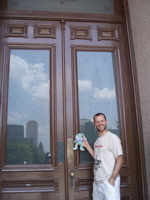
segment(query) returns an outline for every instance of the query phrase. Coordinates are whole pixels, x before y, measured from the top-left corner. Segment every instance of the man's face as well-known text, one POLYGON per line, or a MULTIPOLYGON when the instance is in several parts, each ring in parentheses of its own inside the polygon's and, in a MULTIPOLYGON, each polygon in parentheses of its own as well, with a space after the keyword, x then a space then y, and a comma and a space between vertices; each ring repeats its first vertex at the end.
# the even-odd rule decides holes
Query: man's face
POLYGON ((97 116, 96 115, 94 124, 98 131, 99 132, 104 132, 102 131, 106 130, 107 126, 107 119, 106 121, 103 115, 99 115, 101 116, 97 116))

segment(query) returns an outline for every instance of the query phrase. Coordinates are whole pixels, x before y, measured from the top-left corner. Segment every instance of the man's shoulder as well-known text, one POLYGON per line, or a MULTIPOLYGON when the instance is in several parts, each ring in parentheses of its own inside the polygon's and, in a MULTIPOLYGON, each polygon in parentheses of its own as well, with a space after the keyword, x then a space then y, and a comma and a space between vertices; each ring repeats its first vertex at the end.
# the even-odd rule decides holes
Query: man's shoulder
POLYGON ((113 134, 110 130, 109 132, 110 138, 116 140, 120 140, 119 136, 114 133, 113 134))

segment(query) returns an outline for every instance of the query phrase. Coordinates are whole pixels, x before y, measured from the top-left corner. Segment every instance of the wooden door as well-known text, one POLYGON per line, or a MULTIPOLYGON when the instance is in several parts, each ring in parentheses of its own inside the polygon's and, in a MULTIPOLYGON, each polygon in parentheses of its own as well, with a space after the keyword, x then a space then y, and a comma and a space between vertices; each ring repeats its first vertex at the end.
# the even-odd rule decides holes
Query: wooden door
POLYGON ((24 21, 22 20, 5 20, 2 26, 6 28, 3 41, 4 47, 3 51, 5 55, 3 59, 2 87, 4 92, 2 94, 2 120, 1 139, 2 143, 1 160, 2 177, 1 181, 2 193, 2 199, 18 199, 23 200, 28 199, 32 200, 37 199, 65 199, 66 193, 64 158, 64 126, 62 90, 62 62, 61 27, 59 22, 24 21))
MULTIPOLYGON (((65 94, 66 102, 65 106, 66 110, 66 122, 67 132, 66 141, 73 141, 72 137, 75 136, 79 132, 83 132, 92 146, 97 136, 95 128, 93 125, 92 117, 98 112, 102 112, 106 114, 108 121, 108 129, 112 132, 116 134, 121 138, 124 155, 124 163, 120 173, 121 177, 121 199, 139 199, 139 194, 137 180, 137 168, 136 151, 133 146, 135 138, 133 125, 134 121, 133 100, 131 96, 132 92, 132 88, 129 73, 130 75, 127 57, 127 51, 125 45, 124 34, 122 25, 118 24, 79 22, 65 22, 65 71, 66 87, 65 94)), ((74 179, 75 189, 73 186, 70 199, 87 199, 92 198, 93 162, 86 151, 83 152, 79 150, 74 153, 73 162, 68 162, 68 172, 74 171, 74 179)))
POLYGON ((1 70, 1 116, 1 150, 0 154, 1 176, 1 196, 2 200, 35 200, 74 200, 92 199, 93 165, 93 161, 86 151, 73 150, 75 135, 80 132, 84 133, 92 146, 97 136, 92 120, 93 115, 97 112, 104 112, 108 119, 109 129, 120 137, 122 142, 124 154, 124 164, 121 170, 121 192, 122 200, 132 199, 136 200, 140 200, 137 178, 139 174, 138 170, 137 153, 134 144, 136 127, 134 125, 134 104, 132 96, 132 89, 130 71, 128 63, 122 24, 118 24, 60 21, 20 20, 4 20, 1 25, 3 30, 1 70))

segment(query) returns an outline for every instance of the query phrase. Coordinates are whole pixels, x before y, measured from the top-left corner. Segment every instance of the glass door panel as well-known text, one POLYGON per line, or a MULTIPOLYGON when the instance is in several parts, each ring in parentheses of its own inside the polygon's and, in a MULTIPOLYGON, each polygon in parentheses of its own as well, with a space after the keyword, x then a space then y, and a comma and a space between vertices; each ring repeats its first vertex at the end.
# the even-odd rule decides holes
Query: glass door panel
POLYGON ((49 92, 50 87, 49 83, 50 72, 49 68, 50 64, 50 50, 39 50, 17 49, 10 49, 10 62, 9 81, 8 100, 7 135, 7 143, 6 164, 45 164, 50 163, 50 130, 49 107, 50 103, 49 92))
MULTIPOLYGON (((84 133, 91 146, 93 147, 95 141, 98 136, 97 130, 95 128, 93 123, 93 119, 91 119, 91 115, 92 116, 98 112, 101 112, 105 114, 107 118, 108 122, 108 129, 119 136, 118 116, 117 103, 115 84, 113 56, 113 52, 105 52, 79 51, 77 52, 78 82, 78 88, 79 110, 80 132, 84 133)), ((86 163, 93 162, 93 160, 87 151, 80 152, 80 163, 86 163)))
POLYGON ((7 0, 7 9, 10 10, 27 10, 46 11, 65 12, 87 13, 91 13, 110 14, 115 14, 114 3, 114 1, 112 0, 69 0, 42 0, 44 1, 38 0, 34 1, 26 0, 27 1, 19 0, 18 0, 17 4, 15 0, 7 0))

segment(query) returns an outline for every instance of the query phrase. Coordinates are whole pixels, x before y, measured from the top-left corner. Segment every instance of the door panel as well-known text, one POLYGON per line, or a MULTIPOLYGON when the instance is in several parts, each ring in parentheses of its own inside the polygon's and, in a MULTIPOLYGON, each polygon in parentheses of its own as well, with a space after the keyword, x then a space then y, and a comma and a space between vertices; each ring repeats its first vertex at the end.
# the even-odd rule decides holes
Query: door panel
POLYGON ((5 21, 6 27, 6 36, 3 42, 4 46, 4 52, 3 85, 3 106, 2 113, 3 119, 2 124, 3 124, 1 132, 3 140, 2 152, 3 152, 1 165, 3 178, 1 183, 3 199, 15 199, 18 197, 20 200, 25 199, 65 199, 64 170, 64 154, 63 152, 64 146, 63 133, 57 134, 60 128, 55 126, 58 121, 62 131, 63 123, 62 90, 61 85, 56 84, 56 80, 62 81, 62 76, 61 43, 59 38, 61 38, 60 23, 55 22, 55 24, 42 23, 38 21, 26 24, 27 21, 11 21, 5 21), (60 58, 57 62, 59 67, 56 71, 56 53, 60 58), (42 120, 45 125, 45 131, 41 129, 42 120), (56 105, 59 105, 59 115, 57 115, 56 105), (45 140, 43 147, 40 143, 41 139, 45 140), (45 151, 39 152, 39 143, 41 148, 45 151), (17 138, 13 136, 17 134, 17 138), (58 30, 56 30, 56 25, 58 30))
MULTIPOLYGON (((121 172, 121 193, 122 199, 138 199, 138 191, 135 190, 136 181, 135 168, 136 164, 134 147, 128 154, 128 149, 133 146, 134 139, 133 135, 134 129, 131 125, 134 118, 132 115, 132 99, 130 95, 132 93, 130 85, 129 69, 127 61, 124 37, 121 24, 111 24, 111 25, 98 23, 66 22, 65 30, 66 38, 65 48, 66 56, 66 97, 67 129, 68 139, 70 136, 70 132, 73 131, 74 139, 76 134, 82 130, 89 139, 85 130, 86 126, 86 120, 90 121, 91 126, 88 128, 95 141, 96 135, 91 119, 96 112, 104 112, 108 118, 108 128, 121 138, 124 154, 124 163, 121 172), (83 97, 84 101, 82 106, 81 101, 82 101, 80 92, 82 82, 84 86, 82 92, 84 91, 83 97), (102 105, 102 101, 105 94, 106 90, 108 96, 106 97, 102 105), (94 77, 88 78, 92 76, 95 67, 97 70, 94 77), (79 56, 83 54, 81 57, 84 61, 82 63, 79 56), (108 57, 101 56, 101 54, 109 55, 108 57), (94 59, 89 55, 94 54, 94 59), (109 65, 109 71, 105 71, 109 65), (83 77, 83 81, 80 81, 80 77, 83 77), (85 90, 89 89, 87 93, 85 95, 85 90), (100 54, 97 58, 95 54, 100 54), (73 126, 69 122, 73 121, 73 126), (94 93, 94 88, 97 93, 94 93), (69 97, 71 97, 72 102, 71 102, 69 97), (88 112, 90 114, 86 117, 88 112)), ((91 198, 93 177, 92 170, 93 166, 92 161, 87 163, 83 152, 79 152, 79 150, 74 152, 75 187, 74 197, 76 195, 78 199, 91 198), (86 161, 81 161, 83 156, 86 161), (82 195, 84 190, 84 197, 82 195)))
POLYGON ((35 199, 40 200, 75 200, 92 199, 93 165, 93 160, 86 151, 82 152, 79 150, 73 151, 75 136, 78 132, 83 132, 92 145, 97 136, 92 120, 93 115, 97 112, 104 112, 108 118, 108 128, 121 138, 124 154, 124 164, 121 170, 121 190, 122 200, 131 199, 138 200, 138 186, 136 180, 138 173, 136 167, 137 161, 134 146, 134 132, 136 128, 132 126, 134 119, 134 114, 132 92, 130 81, 129 70, 123 29, 121 24, 117 24, 62 21, 3 20, 3 25, 6 29, 3 36, 3 50, 2 85, 0 89, 2 91, 1 112, 2 112, 1 131, 2 154, 0 163, 1 169, 1 191, 2 200, 13 200, 17 198, 21 200, 35 199), (50 153, 50 159, 46 163, 41 159, 34 163, 33 149, 29 152, 25 146, 26 160, 30 157, 30 161, 24 160, 22 152, 20 158, 14 162, 7 161, 18 153, 17 150, 13 154, 12 148, 16 141, 22 146, 29 137, 31 143, 34 143, 34 138, 32 132, 28 133, 28 129, 35 120, 37 121, 35 128, 39 127, 37 148, 41 140, 44 145, 40 147, 43 154, 50 153), (12 129, 17 135, 16 126, 21 128, 21 139, 10 137, 12 129), (10 57, 13 53, 19 62, 15 61, 13 66, 10 57), (20 122, 17 116, 24 117, 29 116, 27 121, 20 122), (50 125, 50 128, 46 130, 46 140, 43 139, 44 127, 50 125), (26 52, 23 57, 19 56, 20 52, 26 52), (7 127, 8 123, 11 128, 9 132, 7 127), (11 117, 12 111, 17 114, 11 117), (21 108, 21 116, 17 113, 21 108), (27 127, 23 125, 29 120, 27 127), (46 51, 46 57, 41 54, 46 51), (22 95, 24 89, 27 95, 22 95), (19 88, 20 92, 13 92, 19 88), (23 134, 25 127, 27 132, 23 134), (8 146, 10 140, 11 148, 8 146), (30 102, 27 94, 30 95, 30 102), (14 72, 10 71, 14 68, 14 72), (18 120, 14 122, 10 120, 18 120), (10 157, 7 150, 9 150, 10 157), (13 81, 10 80, 14 77, 13 81))

